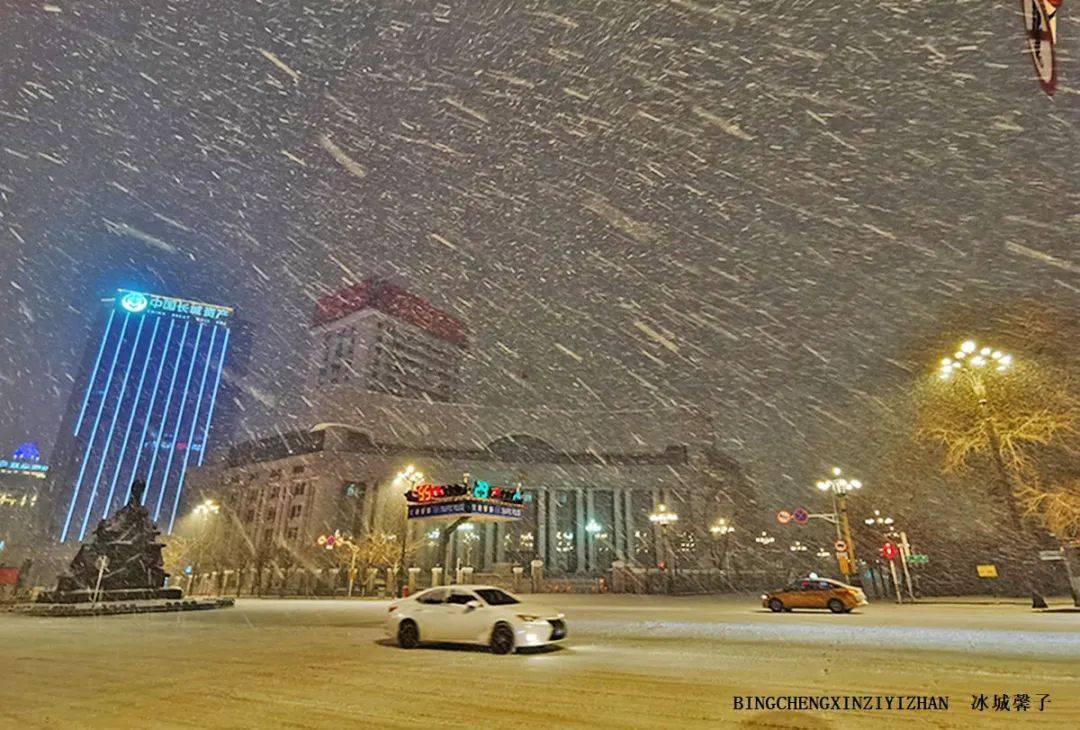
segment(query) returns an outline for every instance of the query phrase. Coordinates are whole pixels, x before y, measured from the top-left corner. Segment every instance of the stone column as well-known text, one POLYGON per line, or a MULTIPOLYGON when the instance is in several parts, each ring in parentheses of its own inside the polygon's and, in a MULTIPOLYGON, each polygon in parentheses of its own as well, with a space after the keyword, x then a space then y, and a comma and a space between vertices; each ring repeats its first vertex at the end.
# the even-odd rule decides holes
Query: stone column
POLYGON ((634 562, 636 551, 636 539, 634 534, 635 522, 634 524, 635 516, 633 506, 633 489, 625 489, 622 494, 623 500, 624 548, 627 561, 634 562))
POLYGON ((575 489, 574 543, 576 558, 576 573, 583 573, 587 571, 586 560, 586 544, 587 534, 585 530, 585 490, 579 487, 575 489))
POLYGON ((505 563, 505 540, 507 529, 507 523, 498 523, 493 525, 494 529, 493 531, 495 563, 500 564, 505 563))
POLYGON ((491 571, 494 559, 495 523, 488 523, 484 525, 483 536, 484 543, 481 567, 481 571, 491 571))
POLYGON ((548 555, 544 562, 550 572, 562 568, 560 557, 557 551, 558 543, 557 535, 558 527, 557 519, 558 505, 558 498, 557 491, 553 488, 548 490, 547 495, 547 527, 549 543, 548 555))
MULTIPOLYGON (((654 563, 667 560, 665 548, 663 544, 662 528, 658 525, 650 522, 653 541, 654 551, 654 563)), ((657 489, 652 489, 652 503, 654 512, 663 499, 661 491, 657 489)))
POLYGON ((613 523, 611 526, 611 536, 615 560, 626 560, 626 555, 624 547, 625 535, 625 526, 623 520, 623 490, 619 489, 613 489, 613 523))
MULTIPOLYGON (((588 541, 587 545, 588 569, 591 573, 597 571, 597 536, 590 533, 586 529, 582 532, 588 541)), ((586 527, 592 521, 596 521, 595 498, 595 489, 587 489, 585 493, 586 502, 585 505, 585 523, 586 527)))
POLYGON ((535 558, 547 562, 547 504, 548 490, 545 488, 541 488, 536 491, 536 509, 537 513, 535 543, 535 558))

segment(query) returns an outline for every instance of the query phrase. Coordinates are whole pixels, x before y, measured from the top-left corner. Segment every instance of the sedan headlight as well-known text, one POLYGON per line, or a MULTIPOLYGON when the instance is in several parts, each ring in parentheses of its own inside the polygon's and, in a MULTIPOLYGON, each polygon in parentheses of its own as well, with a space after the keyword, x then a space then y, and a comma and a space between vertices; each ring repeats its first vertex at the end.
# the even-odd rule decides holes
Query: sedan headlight
POLYGON ((539 616, 532 615, 518 614, 517 617, 525 622, 534 622, 540 620, 539 616))

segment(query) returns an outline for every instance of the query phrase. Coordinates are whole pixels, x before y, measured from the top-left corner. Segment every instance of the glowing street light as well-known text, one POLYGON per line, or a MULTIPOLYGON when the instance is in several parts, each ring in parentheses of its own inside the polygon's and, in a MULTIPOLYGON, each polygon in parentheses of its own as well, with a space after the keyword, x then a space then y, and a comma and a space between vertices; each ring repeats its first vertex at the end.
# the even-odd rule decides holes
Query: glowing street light
POLYGON ((755 538, 755 542, 764 546, 769 545, 775 542, 776 538, 772 536, 768 535, 767 531, 762 531, 760 535, 755 538))
POLYGON ((830 492, 832 495, 836 520, 837 539, 844 542, 847 548, 844 554, 837 553, 847 558, 838 557, 841 570, 849 582, 858 582, 857 573, 855 566, 856 562, 854 545, 851 534, 847 510, 847 497, 850 493, 858 491, 863 487, 863 483, 857 479, 849 479, 844 476, 840 467, 833 467, 831 471, 831 478, 817 481, 816 486, 821 492, 830 492))
POLYGON ((220 505, 212 499, 206 499, 205 501, 196 506, 193 510, 193 514, 200 515, 218 514, 220 511, 220 505))
POLYGON ((938 371, 939 378, 943 380, 949 380, 961 373, 971 378, 973 386, 978 390, 983 390, 979 397, 984 397, 985 393, 981 381, 982 374, 992 371, 997 372, 1004 372, 1012 366, 1012 356, 999 350, 984 346, 980 348, 974 340, 967 340, 961 345, 959 350, 951 357, 943 358, 938 371))
POLYGON ((653 512, 649 516, 649 520, 655 524, 659 524, 663 527, 678 521, 679 517, 677 513, 671 511, 663 504, 659 504, 653 512))
POLYGON ((789 550, 792 552, 805 552, 809 549, 807 546, 801 543, 801 541, 794 541, 796 542, 789 546, 789 550))
POLYGON ((665 555, 671 557, 671 565, 667 565, 668 571, 668 593, 673 592, 674 574, 674 554, 671 548, 667 530, 668 526, 677 522, 679 518, 678 514, 669 510, 665 504, 662 503, 657 505, 654 511, 649 514, 649 519, 654 525, 658 525, 661 530, 661 536, 664 549, 665 555))
POLYGON ((593 519, 590 519, 585 527, 586 532, 594 536, 603 531, 603 527, 597 522, 593 519))
POLYGON ((715 537, 719 537, 734 532, 735 528, 727 522, 726 518, 720 518, 710 526, 709 531, 715 537))
POLYGON ((864 521, 868 526, 891 526, 894 522, 894 518, 887 516, 882 517, 880 510, 873 510, 874 516, 866 518, 864 521))

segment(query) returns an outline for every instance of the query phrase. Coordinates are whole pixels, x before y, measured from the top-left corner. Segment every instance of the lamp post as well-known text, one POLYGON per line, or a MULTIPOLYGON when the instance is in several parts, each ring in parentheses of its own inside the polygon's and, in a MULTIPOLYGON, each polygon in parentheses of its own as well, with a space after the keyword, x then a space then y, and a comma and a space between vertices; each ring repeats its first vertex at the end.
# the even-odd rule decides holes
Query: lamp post
MULTIPOLYGON (((400 566, 398 580, 397 593, 401 594, 405 585, 406 575, 406 555, 408 539, 408 502, 406 498, 405 503, 404 521, 402 528, 402 537, 400 557, 400 566)), ((424 479, 424 474, 416 469, 413 465, 408 465, 405 469, 398 473, 394 480, 395 487, 399 487, 403 484, 407 484, 410 489, 424 479)))
POLYGON ((735 530, 734 526, 730 524, 726 518, 720 517, 709 527, 709 531, 713 539, 714 548, 718 541, 722 540, 722 554, 720 558, 716 558, 714 553, 714 560, 718 570, 723 570, 728 553, 730 534, 735 530))
POLYGON ((679 515, 669 509, 661 502, 649 516, 649 521, 661 528, 661 540, 664 550, 665 558, 670 558, 670 565, 667 565, 668 581, 668 593, 673 593, 675 558, 671 549, 667 530, 670 525, 678 521, 679 515))
POLYGON ((1021 518, 1014 499, 1015 485, 1001 455, 1000 439, 993 416, 993 405, 988 398, 987 381, 1007 372, 1013 367, 1012 355, 985 346, 980 348, 974 340, 966 340, 952 357, 943 358, 938 371, 938 376, 941 381, 959 384, 967 388, 977 404, 980 418, 988 436, 991 455, 1000 480, 998 486, 1002 498, 1006 501, 1013 527, 1018 533, 1022 531, 1021 518))
MULTIPOLYGON (((942 358, 938 371, 938 378, 943 382, 957 384, 966 388, 977 404, 980 423, 988 437, 990 454, 999 478, 997 484, 1000 497, 1006 502, 1012 527, 1018 537, 1026 536, 1015 496, 1020 487, 1006 465, 1001 452, 1001 440, 994 417, 995 404, 990 401, 987 385, 992 379, 1000 377, 1012 369, 1014 360, 1011 355, 987 346, 980 347, 975 341, 970 339, 963 342, 953 356, 942 358)), ((1029 579, 1033 608, 1045 608, 1047 604, 1029 575, 1029 579)))
POLYGON ((831 492, 834 506, 834 513, 837 517, 836 526, 838 540, 843 540, 846 547, 846 560, 840 560, 841 571, 848 582, 859 585, 854 543, 852 538, 847 510, 847 495, 862 488, 862 481, 855 479, 848 479, 843 476, 842 470, 835 466, 832 470, 832 477, 825 480, 820 480, 815 484, 821 492, 831 492))

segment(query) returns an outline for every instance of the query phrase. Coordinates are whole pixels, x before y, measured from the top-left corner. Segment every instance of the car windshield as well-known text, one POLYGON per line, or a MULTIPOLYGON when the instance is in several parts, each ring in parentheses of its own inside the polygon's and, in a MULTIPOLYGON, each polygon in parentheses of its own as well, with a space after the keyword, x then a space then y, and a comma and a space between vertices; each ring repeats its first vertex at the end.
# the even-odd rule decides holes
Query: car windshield
POLYGON ((511 605, 520 603, 520 601, 511 595, 499 589, 479 589, 475 592, 489 605, 494 606, 511 605))

